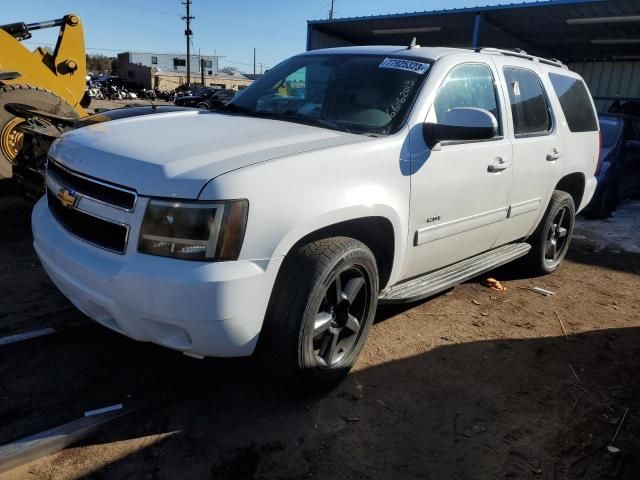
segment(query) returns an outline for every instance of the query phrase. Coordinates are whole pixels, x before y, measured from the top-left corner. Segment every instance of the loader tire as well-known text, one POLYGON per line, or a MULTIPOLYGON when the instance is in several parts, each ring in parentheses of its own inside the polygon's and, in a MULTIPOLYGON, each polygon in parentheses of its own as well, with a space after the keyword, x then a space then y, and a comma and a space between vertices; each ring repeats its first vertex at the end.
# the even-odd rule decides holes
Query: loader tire
POLYGON ((26 120, 15 116, 5 110, 4 105, 10 103, 20 103, 32 106, 39 110, 58 115, 77 119, 78 114, 70 104, 50 91, 36 86, 26 85, 0 85, 0 179, 12 177, 12 164, 22 146, 23 134, 16 128, 26 120))

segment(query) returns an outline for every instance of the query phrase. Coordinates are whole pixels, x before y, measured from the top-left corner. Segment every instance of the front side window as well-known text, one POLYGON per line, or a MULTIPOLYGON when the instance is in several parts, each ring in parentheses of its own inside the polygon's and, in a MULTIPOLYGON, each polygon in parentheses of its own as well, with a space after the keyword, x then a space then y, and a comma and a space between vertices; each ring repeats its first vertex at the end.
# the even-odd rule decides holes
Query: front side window
POLYGON ((228 109, 242 111, 248 114, 267 116, 289 121, 296 121, 358 133, 387 134, 394 133, 403 123, 431 65, 428 60, 414 58, 390 57, 375 55, 327 55, 313 54, 294 57, 270 70, 231 102, 228 109))
POLYGON ((447 76, 438 93, 434 102, 433 109, 436 123, 446 112, 454 108, 480 108, 488 111, 493 114, 500 125, 500 118, 493 75, 489 67, 483 64, 464 64, 453 68, 447 76))
POLYGON ((598 131, 598 125, 594 111, 590 100, 590 96, 584 83, 579 79, 565 75, 550 73, 549 77, 553 87, 557 95, 568 126, 571 132, 577 132, 598 131))
POLYGON ((538 76, 530 70, 512 67, 506 67, 504 71, 511 107, 515 136, 530 136, 547 134, 552 129, 552 120, 549 108, 542 84, 538 76))

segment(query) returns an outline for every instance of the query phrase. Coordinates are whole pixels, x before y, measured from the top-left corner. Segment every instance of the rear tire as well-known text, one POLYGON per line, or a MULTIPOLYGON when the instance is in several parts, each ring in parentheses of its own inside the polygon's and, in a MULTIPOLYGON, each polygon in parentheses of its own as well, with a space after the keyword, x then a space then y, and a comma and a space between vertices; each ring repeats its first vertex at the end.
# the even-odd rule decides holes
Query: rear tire
POLYGON ((376 312, 379 283, 377 267, 373 254, 364 244, 354 239, 345 237, 331 237, 296 247, 285 259, 277 278, 268 309, 258 348, 258 354, 268 372, 288 384, 306 391, 327 389, 345 377, 354 364, 366 341, 376 312))
POLYGON ((73 107, 64 100, 53 93, 42 88, 28 85, 0 85, 0 179, 12 177, 12 163, 22 146, 23 136, 18 128, 25 120, 15 116, 5 110, 4 105, 8 103, 20 103, 32 106, 38 110, 72 118, 79 116, 73 107))
POLYGON ((540 275, 552 273, 559 267, 568 250, 575 223, 575 207, 572 196, 563 191, 555 190, 546 211, 545 215, 534 233, 528 240, 532 247, 529 253, 519 261, 520 265, 527 274, 540 275))

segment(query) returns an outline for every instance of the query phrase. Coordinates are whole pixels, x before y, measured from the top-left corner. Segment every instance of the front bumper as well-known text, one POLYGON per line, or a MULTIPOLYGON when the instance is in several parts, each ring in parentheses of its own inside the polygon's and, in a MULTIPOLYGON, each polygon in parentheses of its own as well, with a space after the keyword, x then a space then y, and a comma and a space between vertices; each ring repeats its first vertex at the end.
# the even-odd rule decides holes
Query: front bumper
POLYGON ((180 260, 141 254, 131 249, 125 256, 105 251, 71 235, 51 216, 45 197, 34 206, 32 221, 35 249, 46 271, 60 291, 86 315, 105 326, 134 339, 151 342, 193 355, 230 357, 251 355, 256 345, 272 289, 282 258, 262 260, 206 263, 180 260))

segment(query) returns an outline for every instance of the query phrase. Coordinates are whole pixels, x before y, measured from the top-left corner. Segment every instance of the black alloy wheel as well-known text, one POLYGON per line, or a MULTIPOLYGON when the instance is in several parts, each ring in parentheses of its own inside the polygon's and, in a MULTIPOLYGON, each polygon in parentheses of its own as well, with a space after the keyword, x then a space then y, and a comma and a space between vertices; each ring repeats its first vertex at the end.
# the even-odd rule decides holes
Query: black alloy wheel
POLYGON ((285 257, 278 273, 257 347, 257 354, 267 372, 291 387, 301 391, 316 391, 330 388, 347 375, 357 359, 365 343, 374 320, 379 289, 378 269, 375 257, 368 247, 356 239, 345 237, 329 237, 297 246, 285 257))
POLYGON ((572 225, 572 212, 568 206, 562 206, 557 212, 549 226, 547 233, 545 247, 545 261, 548 265, 552 266, 558 263, 559 259, 564 256, 569 239, 568 234, 572 225))
POLYGON ((326 291, 308 338, 308 343, 314 354, 318 365, 322 368, 335 368, 352 353, 359 339, 362 330, 363 320, 368 317, 368 300, 371 294, 371 286, 362 268, 357 266, 351 266, 336 274, 326 291))
POLYGON ((575 204, 572 196, 567 192, 556 190, 552 195, 545 213, 534 233, 524 241, 531 245, 531 249, 527 255, 518 260, 518 263, 526 275, 538 275, 551 273, 559 267, 568 251, 575 223, 575 204))

